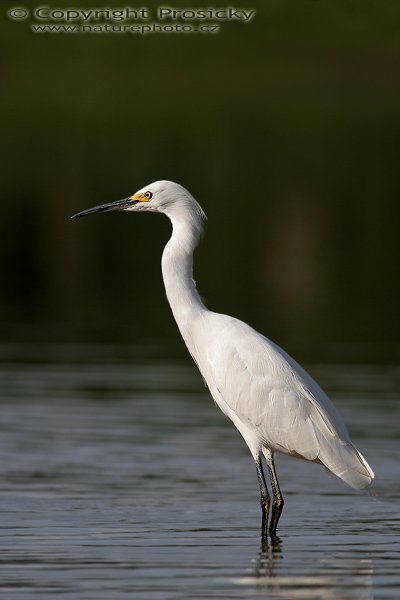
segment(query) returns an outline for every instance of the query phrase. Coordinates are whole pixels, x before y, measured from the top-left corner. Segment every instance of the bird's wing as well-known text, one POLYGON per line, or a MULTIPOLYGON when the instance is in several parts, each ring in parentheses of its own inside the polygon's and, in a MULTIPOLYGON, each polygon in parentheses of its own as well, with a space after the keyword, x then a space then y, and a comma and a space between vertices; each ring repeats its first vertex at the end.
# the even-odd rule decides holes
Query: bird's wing
POLYGON ((303 457, 309 460, 318 460, 321 444, 321 437, 330 438, 339 438, 346 442, 349 440, 346 427, 330 400, 306 372, 284 351, 247 325, 235 319, 217 314, 218 327, 210 325, 210 331, 218 331, 218 335, 213 337, 207 345, 206 365, 203 374, 215 399, 220 406, 221 399, 235 413, 242 423, 256 430, 263 444, 275 450, 303 457))

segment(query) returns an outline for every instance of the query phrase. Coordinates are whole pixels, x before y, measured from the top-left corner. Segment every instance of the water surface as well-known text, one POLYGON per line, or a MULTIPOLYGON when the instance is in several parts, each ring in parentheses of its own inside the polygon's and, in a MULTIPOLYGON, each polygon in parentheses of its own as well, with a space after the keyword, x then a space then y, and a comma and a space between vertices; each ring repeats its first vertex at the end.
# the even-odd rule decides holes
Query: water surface
POLYGON ((316 365, 308 367, 328 391, 345 417, 353 437, 376 471, 377 479, 370 491, 356 492, 318 466, 285 457, 277 457, 277 469, 286 502, 279 529, 281 543, 261 550, 258 487, 253 461, 239 434, 215 407, 192 364, 138 361, 113 347, 45 348, 9 346, 0 348, 1 366, 0 597, 12 600, 32 598, 139 599, 238 598, 353 599, 398 598, 400 593, 399 502, 399 367, 316 365))

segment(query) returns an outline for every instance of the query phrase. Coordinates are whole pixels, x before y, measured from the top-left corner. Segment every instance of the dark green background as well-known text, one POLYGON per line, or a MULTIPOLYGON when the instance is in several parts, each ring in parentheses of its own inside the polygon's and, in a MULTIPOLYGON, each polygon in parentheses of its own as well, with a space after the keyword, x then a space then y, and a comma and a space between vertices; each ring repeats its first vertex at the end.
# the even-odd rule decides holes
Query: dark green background
MULTIPOLYGON (((206 234, 196 256, 194 276, 209 308, 237 315, 301 356, 346 360, 398 358, 399 320, 398 248, 399 244, 400 50, 400 3, 396 0, 263 0, 238 2, 233 5, 258 10, 251 24, 224 23, 220 35, 40 35, 29 32, 29 21, 13 22, 4 16, 10 6, 119 7, 126 3, 72 2, 25 2, 1 2, 1 107, 2 155, 0 245, 2 290, 0 299, 2 340, 10 341, 97 341, 160 344, 180 353, 179 336, 164 297, 159 264, 162 248, 169 235, 169 222, 160 215, 105 214, 75 222, 68 218, 80 209, 125 197, 155 179, 172 179, 188 187, 207 212, 206 234)), ((208 7, 208 3, 174 2, 173 6, 208 7)), ((154 1, 143 5, 154 9, 154 1)))

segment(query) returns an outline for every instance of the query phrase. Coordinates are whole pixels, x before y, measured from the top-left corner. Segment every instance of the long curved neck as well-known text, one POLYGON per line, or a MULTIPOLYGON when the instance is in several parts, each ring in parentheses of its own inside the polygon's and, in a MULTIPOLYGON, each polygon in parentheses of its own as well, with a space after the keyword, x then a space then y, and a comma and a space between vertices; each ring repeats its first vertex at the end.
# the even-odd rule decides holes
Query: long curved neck
POLYGON ((194 319, 207 309, 204 305, 197 290, 193 276, 193 252, 198 242, 201 231, 201 217, 196 218, 189 213, 181 213, 177 216, 168 213, 173 228, 171 237, 164 250, 162 258, 162 272, 167 298, 172 310, 174 317, 187 344, 190 345, 187 335, 189 335, 190 327, 194 319))

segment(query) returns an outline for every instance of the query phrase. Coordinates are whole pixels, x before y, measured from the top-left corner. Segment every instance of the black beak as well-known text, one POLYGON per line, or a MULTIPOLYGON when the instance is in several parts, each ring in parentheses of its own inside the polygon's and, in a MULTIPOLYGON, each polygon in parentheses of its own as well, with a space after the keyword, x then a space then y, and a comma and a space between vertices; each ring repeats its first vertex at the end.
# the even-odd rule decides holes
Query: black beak
POLYGON ((123 210, 126 206, 130 205, 130 206, 138 203, 138 200, 133 200, 129 197, 124 199, 113 202, 100 205, 87 209, 73 215, 70 219, 86 216, 91 214, 110 211, 117 210, 123 210))

